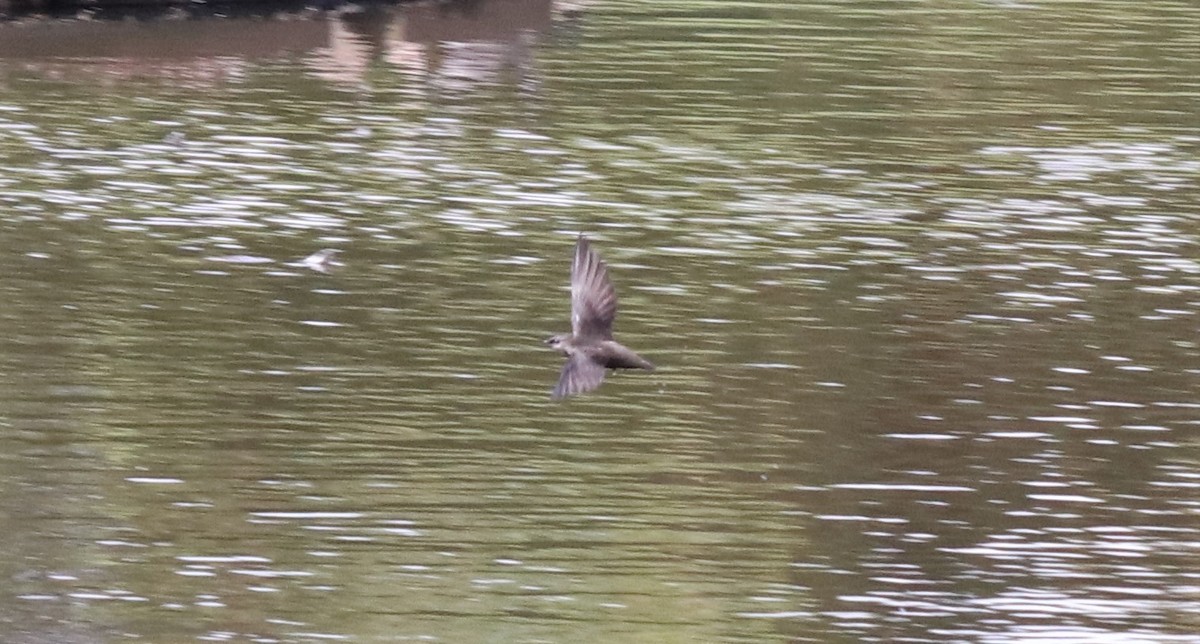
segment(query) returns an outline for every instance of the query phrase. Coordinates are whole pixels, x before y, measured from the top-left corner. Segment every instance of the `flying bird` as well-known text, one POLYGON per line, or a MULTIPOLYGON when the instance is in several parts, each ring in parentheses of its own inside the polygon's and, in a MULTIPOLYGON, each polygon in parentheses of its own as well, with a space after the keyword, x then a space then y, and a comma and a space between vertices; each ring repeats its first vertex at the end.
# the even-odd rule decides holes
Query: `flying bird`
POLYGON ((571 333, 556 335, 544 341, 567 357, 558 382, 552 392, 552 399, 558 399, 593 390, 601 384, 607 369, 655 369, 653 364, 613 339, 612 328, 617 310, 617 298, 604 261, 592 250, 586 237, 581 233, 578 238, 571 269, 571 333))
POLYGON ((342 263, 336 259, 339 249, 323 249, 314 253, 303 259, 300 263, 312 270, 323 273, 330 273, 333 269, 342 265, 342 263))

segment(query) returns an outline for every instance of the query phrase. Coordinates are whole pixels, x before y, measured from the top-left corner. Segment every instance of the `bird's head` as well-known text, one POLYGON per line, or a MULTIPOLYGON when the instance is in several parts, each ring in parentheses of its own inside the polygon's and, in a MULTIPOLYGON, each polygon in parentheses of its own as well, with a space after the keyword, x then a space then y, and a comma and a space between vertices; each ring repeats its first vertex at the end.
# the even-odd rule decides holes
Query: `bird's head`
POLYGON ((565 335, 560 334, 549 337, 543 342, 548 345, 552 348, 557 350, 561 350, 565 341, 565 335))

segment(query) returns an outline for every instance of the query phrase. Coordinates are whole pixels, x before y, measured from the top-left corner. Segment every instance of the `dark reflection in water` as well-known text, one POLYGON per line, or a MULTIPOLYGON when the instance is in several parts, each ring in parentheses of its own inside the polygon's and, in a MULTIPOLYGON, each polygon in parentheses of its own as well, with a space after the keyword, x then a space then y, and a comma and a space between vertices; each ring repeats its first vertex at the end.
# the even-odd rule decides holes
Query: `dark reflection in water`
POLYGON ((0 517, 6 549, 0 623, 9 642, 431 640, 456 641, 1194 641, 1200 610, 1197 575, 1200 263, 1196 261, 1197 145, 1189 5, 817 7, 784 3, 610 3, 589 7, 482 1, 467 12, 430 7, 216 26, 183 23, 3 25, 0 43, 0 431, 0 517), (558 404, 548 400, 561 360, 540 343, 566 316, 569 255, 576 230, 587 230, 611 265, 623 305, 617 332, 662 367, 656 373, 613 376, 597 394, 558 404), (177 46, 175 64, 153 51, 42 54, 14 48, 49 29, 177 46), (315 271, 303 260, 322 248, 338 249, 338 263, 315 271), (203 43, 251 43, 242 51, 200 51, 203 43))
POLYGON ((533 66, 530 45, 558 23, 568 24, 574 14, 569 8, 555 11, 550 0, 491 0, 487 2, 455 2, 398 7, 369 4, 327 13, 306 9, 276 14, 271 20, 259 15, 230 20, 221 13, 192 16, 183 7, 168 8, 160 19, 96 21, 32 21, 6 25, 0 43, 0 78, 26 75, 89 84, 162 80, 199 91, 239 84, 260 72, 254 65, 271 65, 286 61, 288 73, 303 73, 348 91, 371 91, 374 70, 424 77, 430 88, 467 86, 502 79, 511 68, 526 76, 533 66))

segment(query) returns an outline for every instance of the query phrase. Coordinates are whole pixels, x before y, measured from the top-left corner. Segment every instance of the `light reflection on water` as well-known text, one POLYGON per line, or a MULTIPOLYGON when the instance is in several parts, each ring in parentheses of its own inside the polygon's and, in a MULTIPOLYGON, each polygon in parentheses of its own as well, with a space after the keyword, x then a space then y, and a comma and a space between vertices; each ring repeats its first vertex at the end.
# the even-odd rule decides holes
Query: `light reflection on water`
MULTIPOLYGON (((455 24, 409 22, 406 40, 385 29, 391 13, 332 23, 354 64, 316 48, 306 57, 244 54, 236 79, 199 75, 176 87, 114 67, 105 92, 60 67, 1 63, 12 90, 0 105, 0 321, 0 512, 9 546, 0 619, 15 641, 427 639, 454 641, 1018 641, 1032 639, 1187 641, 1196 633, 1197 388, 1196 129, 1175 98, 1193 77, 1175 27, 1190 9, 1164 3, 1134 17, 1157 35, 1161 57, 1116 59, 1129 67, 1128 107, 1056 93, 1045 78, 1119 77, 1090 58, 1042 60, 1028 71, 1013 58, 1030 34, 993 22, 1002 15, 1025 25, 1031 9, 995 7, 895 14, 932 21, 930 36, 890 40, 904 22, 870 21, 871 12, 762 3, 734 23, 702 2, 647 8, 619 3, 537 21, 541 44, 507 35, 482 48, 433 46, 455 24), (540 341, 567 325, 565 280, 573 234, 585 228, 610 264, 623 300, 617 333, 663 368, 609 378, 598 394, 557 405, 547 399, 560 362, 540 341), (321 274, 302 262, 319 248, 338 248, 343 265, 321 274), (942 77, 890 63, 915 47, 942 77), (977 51, 965 70, 932 53, 948 48, 977 51), (956 37, 961 17, 981 19, 956 37)), ((1130 10, 1104 4, 1063 21, 1088 51, 1116 37, 1087 19, 1130 10)))

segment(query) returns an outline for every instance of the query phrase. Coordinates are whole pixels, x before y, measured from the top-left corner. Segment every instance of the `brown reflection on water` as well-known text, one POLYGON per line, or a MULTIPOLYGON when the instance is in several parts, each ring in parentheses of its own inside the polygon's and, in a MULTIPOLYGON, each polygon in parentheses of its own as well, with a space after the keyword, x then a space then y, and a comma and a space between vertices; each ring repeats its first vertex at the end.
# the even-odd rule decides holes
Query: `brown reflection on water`
POLYGON ((394 70, 480 82, 495 80, 496 74, 510 67, 525 71, 532 63, 529 48, 535 35, 551 28, 552 6, 551 0, 497 0, 481 2, 370 8, 340 13, 282 13, 270 19, 191 18, 174 12, 163 19, 147 21, 53 21, 0 25, 0 75, 37 75, 43 78, 109 84, 132 80, 163 80, 198 89, 243 81, 249 66, 301 56, 309 74, 349 88, 363 88, 376 61, 386 61, 394 70))

